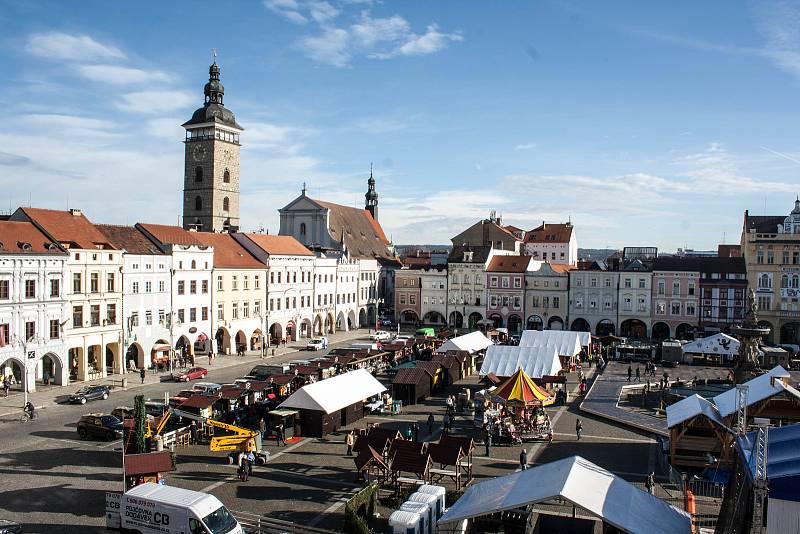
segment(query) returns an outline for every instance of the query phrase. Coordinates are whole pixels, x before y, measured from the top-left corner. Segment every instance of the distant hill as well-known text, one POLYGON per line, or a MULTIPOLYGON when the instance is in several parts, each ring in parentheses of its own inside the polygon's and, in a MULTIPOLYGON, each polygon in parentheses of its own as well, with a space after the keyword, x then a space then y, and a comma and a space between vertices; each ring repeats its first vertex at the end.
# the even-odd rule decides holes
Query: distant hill
POLYGON ((578 256, 581 260, 585 259, 592 260, 604 260, 618 251, 615 249, 600 249, 582 248, 578 248, 578 256))
POLYGON ((451 244, 441 245, 433 245, 430 244, 426 245, 396 245, 395 247, 397 251, 400 256, 404 256, 413 251, 420 250, 428 252, 435 251, 444 251, 449 252, 453 246, 451 244))

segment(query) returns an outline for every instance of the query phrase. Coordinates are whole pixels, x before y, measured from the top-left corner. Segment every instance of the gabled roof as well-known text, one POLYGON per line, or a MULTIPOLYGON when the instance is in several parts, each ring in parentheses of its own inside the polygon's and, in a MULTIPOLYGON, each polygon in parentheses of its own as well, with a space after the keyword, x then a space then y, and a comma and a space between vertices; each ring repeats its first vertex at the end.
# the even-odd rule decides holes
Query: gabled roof
POLYGON ((448 256, 448 263, 465 263, 484 264, 488 259, 492 249, 492 247, 487 245, 456 245, 458 246, 453 246, 448 256), (464 259, 464 252, 472 252, 472 260, 465 262, 464 259))
POLYGON ((568 243, 572 236, 574 228, 571 223, 544 223, 538 227, 527 232, 524 239, 524 243, 568 243))
POLYGON ((137 223, 136 226, 152 239, 162 245, 202 245, 202 243, 195 237, 197 233, 188 231, 180 227, 176 226, 165 225, 145 223, 137 223))
POLYGON ((450 350, 459 351, 466 351, 471 354, 485 349, 492 345, 492 341, 487 338, 481 331, 475 331, 467 334, 449 339, 436 350, 437 353, 445 353, 450 350))
POLYGON ((357 470, 360 471, 367 467, 372 462, 376 463, 378 466, 387 471, 389 470, 389 466, 384 461, 381 455, 370 446, 366 446, 355 450, 359 451, 354 460, 357 470))
POLYGON ((214 248, 214 256, 213 263, 215 268, 232 269, 265 269, 265 265, 259 261, 228 233, 196 232, 195 236, 198 241, 203 244, 214 248))
POLYGON ((103 224, 94 225, 101 231, 116 248, 125 250, 128 254, 143 255, 150 255, 163 254, 163 251, 158 247, 138 229, 134 226, 109 225, 103 224))
POLYGON ((191 408, 206 409, 212 406, 220 398, 216 396, 197 395, 193 395, 184 402, 180 404, 180 409, 191 408))
MULTIPOLYGON (((768 372, 752 379, 745 383, 748 387, 747 401, 749 406, 785 391, 796 397, 800 397, 800 395, 794 387, 784 384, 781 379, 790 377, 790 373, 780 366, 777 366, 768 372)), ((736 388, 733 388, 714 397, 713 400, 719 411, 723 417, 727 417, 736 411, 736 388)))
POLYGON ((161 452, 155 452, 140 454, 126 454, 124 464, 126 476, 134 476, 150 474, 171 472, 175 470, 172 463, 171 451, 163 451, 161 452))
POLYGON ((301 243, 291 236, 264 234, 245 233, 241 234, 235 234, 235 237, 244 236, 260 248, 269 255, 290 255, 313 256, 313 253, 301 243))
POLYGON ((36 227, 33 223, 22 221, 0 221, 0 255, 5 254, 43 254, 66 255, 65 250, 57 243, 53 241, 36 227))
POLYGON ((559 356, 555 347, 551 345, 534 347, 492 345, 487 350, 479 374, 484 375, 493 374, 499 377, 510 377, 520 368, 524 370, 527 375, 533 378, 557 375, 562 368, 559 356))
POLYGON ((523 273, 528 271, 533 261, 530 256, 522 255, 517 255, 501 256, 499 255, 492 258, 486 270, 488 272, 515 273, 523 273))
POLYGON ((713 403, 696 394, 694 394, 666 407, 667 421, 667 427, 671 428, 684 422, 701 414, 705 415, 707 418, 723 428, 727 428, 719 411, 713 403))
POLYGON ((746 211, 745 222, 745 229, 748 231, 752 229, 759 233, 777 233, 777 227, 783 225, 785 219, 785 215, 773 216, 755 216, 749 215, 746 211))
POLYGON ((624 532, 656 534, 689 534, 692 528, 691 517, 685 512, 638 488, 632 484, 579 456, 574 456, 474 484, 463 495, 440 519, 440 523, 449 523, 511 509, 524 508, 529 505, 561 497, 600 518, 605 522, 624 532))
POLYGON ((342 242, 351 255, 358 258, 380 258, 394 260, 388 249, 389 242, 381 226, 372 216, 370 212, 362 208, 356 208, 309 198, 313 202, 321 207, 329 210, 329 225, 328 230, 333 241, 342 242))
POLYGON ((304 386, 293 394, 278 407, 281 408, 290 408, 322 411, 329 414, 383 392, 387 389, 365 369, 359 369, 342 374, 304 386))
POLYGON ((67 245, 73 248, 88 249, 115 249, 106 236, 102 233, 78 210, 65 211, 25 207, 20 207, 11 217, 12 221, 30 220, 63 245, 67 245))

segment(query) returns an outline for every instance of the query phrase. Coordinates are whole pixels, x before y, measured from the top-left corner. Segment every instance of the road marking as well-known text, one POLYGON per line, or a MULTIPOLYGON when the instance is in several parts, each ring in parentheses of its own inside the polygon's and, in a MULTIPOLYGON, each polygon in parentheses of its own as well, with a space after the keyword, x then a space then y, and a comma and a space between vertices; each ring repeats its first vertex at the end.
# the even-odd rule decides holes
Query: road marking
POLYGON ((200 490, 201 493, 207 493, 223 485, 228 482, 233 482, 238 478, 238 474, 236 475, 229 476, 224 479, 217 482, 213 483, 206 487, 200 490))
POLYGON ((306 438, 295 444, 286 448, 279 452, 274 454, 270 454, 268 462, 283 455, 291 452, 307 442, 310 439, 306 438))
MULTIPOLYGON (((618 438, 605 436, 591 435, 581 433, 581 440, 587 438, 610 441, 615 442, 624 442, 637 443, 652 444, 657 442, 653 439, 639 438, 640 439, 632 438, 618 438)), ((575 433, 558 433, 554 432, 553 435, 556 436, 575 436, 575 433)))

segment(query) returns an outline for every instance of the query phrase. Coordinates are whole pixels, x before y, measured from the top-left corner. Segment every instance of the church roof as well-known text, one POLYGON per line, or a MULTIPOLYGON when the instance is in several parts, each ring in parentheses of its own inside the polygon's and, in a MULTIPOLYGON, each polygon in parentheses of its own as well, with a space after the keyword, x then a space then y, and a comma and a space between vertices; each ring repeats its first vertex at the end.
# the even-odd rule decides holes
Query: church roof
POLYGON ((244 233, 244 236, 254 243, 269 255, 298 255, 313 256, 312 252, 293 237, 277 235, 244 233))
POLYGON ((128 226, 97 224, 96 226, 109 240, 116 248, 123 249, 130 254, 150 255, 163 254, 162 250, 158 247, 140 231, 135 226, 128 226))
POLYGON ((328 231, 334 241, 343 242, 346 248, 352 256, 360 258, 373 258, 394 259, 388 248, 389 243, 379 223, 373 218, 371 213, 364 209, 345 206, 315 199, 310 199, 316 204, 329 210, 329 224, 328 231))
POLYGON ((26 217, 36 224, 54 239, 73 248, 88 249, 111 249, 115 248, 106 236, 102 233, 84 216, 80 210, 73 210, 67 211, 25 207, 20 207, 12 217, 12 221, 26 217), (17 216, 20 212, 25 215, 17 216))
POLYGON ((265 269, 265 265, 260 262, 228 233, 196 232, 196 237, 201 243, 214 248, 214 257, 213 264, 215 268, 248 269, 265 269))

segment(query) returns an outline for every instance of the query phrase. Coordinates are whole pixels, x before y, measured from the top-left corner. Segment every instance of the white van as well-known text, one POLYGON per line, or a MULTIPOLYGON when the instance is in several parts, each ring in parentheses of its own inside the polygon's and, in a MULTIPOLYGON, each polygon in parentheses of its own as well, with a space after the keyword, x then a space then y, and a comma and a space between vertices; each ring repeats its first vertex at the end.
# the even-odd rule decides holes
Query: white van
POLYGON ((108 528, 118 528, 122 531, 143 534, 243 534, 243 529, 236 519, 217 498, 209 494, 148 482, 135 487, 124 494, 106 493, 106 515, 108 528))

